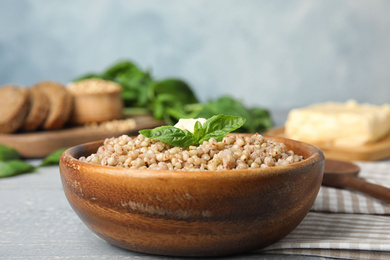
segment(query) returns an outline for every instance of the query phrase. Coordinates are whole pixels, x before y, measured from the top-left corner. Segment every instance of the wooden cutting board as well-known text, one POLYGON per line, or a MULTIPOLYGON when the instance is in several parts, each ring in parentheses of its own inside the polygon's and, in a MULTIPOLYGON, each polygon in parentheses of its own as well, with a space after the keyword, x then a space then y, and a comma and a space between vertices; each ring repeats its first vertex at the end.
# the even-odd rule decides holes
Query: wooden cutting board
MULTIPOLYGON (((375 161, 390 158, 390 135, 381 140, 377 142, 364 145, 356 147, 337 147, 325 144, 321 144, 311 143, 318 147, 323 151, 326 158, 330 159, 350 161, 375 161)), ((284 127, 279 128, 274 128, 269 130, 266 134, 272 136, 276 136, 285 137, 284 127)))
POLYGON ((134 118, 137 127, 128 131, 103 131, 99 129, 93 129, 82 127, 77 127, 67 128, 55 131, 43 131, 27 133, 4 134, 0 134, 0 145, 4 145, 12 148, 16 150, 25 158, 42 158, 59 149, 93 141, 102 140, 106 138, 115 137, 125 134, 132 135, 138 135, 138 131, 142 129, 152 128, 163 125, 163 122, 154 120, 151 116, 138 116, 134 118))

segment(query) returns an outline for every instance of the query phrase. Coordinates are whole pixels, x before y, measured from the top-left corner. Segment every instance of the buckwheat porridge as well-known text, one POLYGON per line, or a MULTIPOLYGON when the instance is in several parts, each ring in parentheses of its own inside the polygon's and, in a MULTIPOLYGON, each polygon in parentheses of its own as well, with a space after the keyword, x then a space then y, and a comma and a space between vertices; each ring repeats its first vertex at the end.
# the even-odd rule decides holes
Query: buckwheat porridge
POLYGON ((211 170, 248 169, 261 168, 285 165, 301 161, 303 157, 286 148, 285 144, 266 138, 259 134, 247 135, 227 135, 219 142, 212 138, 204 142, 198 146, 180 147, 170 145, 156 139, 148 138, 141 134, 133 138, 125 135, 115 138, 110 138, 105 140, 103 145, 99 147, 96 153, 86 157, 81 157, 80 160, 86 162, 99 165, 137 169, 164 170, 183 170, 187 171, 196 170, 211 170))

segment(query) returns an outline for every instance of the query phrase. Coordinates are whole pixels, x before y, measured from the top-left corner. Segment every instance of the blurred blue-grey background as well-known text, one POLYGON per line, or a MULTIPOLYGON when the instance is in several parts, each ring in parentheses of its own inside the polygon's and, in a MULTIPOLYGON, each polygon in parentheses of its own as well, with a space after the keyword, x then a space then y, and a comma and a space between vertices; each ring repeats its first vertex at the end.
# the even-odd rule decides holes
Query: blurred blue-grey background
POLYGON ((29 86, 39 81, 49 79, 66 84, 76 77, 89 72, 100 72, 121 59, 130 59, 144 69, 150 69, 156 79, 178 77, 188 82, 200 100, 205 101, 227 94, 242 100, 249 106, 259 106, 271 109, 288 109, 326 101, 345 101, 349 99, 377 104, 390 103, 390 0, 304 0, 300 1, 282 0, 267 1, 257 0, 164 0, 77 0, 68 1, 50 0, 0 0, 0 84, 13 83, 29 86))

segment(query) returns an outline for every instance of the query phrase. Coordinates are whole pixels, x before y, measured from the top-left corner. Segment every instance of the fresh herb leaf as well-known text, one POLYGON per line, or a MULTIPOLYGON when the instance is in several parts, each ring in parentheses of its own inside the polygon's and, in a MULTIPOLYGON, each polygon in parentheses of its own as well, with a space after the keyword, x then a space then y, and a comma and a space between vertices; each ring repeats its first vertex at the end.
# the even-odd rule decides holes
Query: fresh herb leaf
POLYGON ((200 111, 195 115, 191 113, 191 117, 198 117, 209 118, 214 115, 221 114, 244 117, 246 120, 245 124, 236 131, 243 133, 256 133, 256 132, 260 133, 272 127, 272 121, 268 111, 264 109, 258 107, 252 108, 248 108, 244 106, 241 102, 232 98, 228 96, 224 96, 217 99, 218 100, 213 100, 203 104, 191 105, 185 107, 190 111, 200 111))
POLYGON ((175 146, 183 147, 187 147, 193 144, 195 140, 194 141, 194 136, 191 132, 187 130, 183 130, 172 126, 163 126, 152 129, 147 129, 141 130, 138 132, 148 138, 155 139, 157 139, 165 143, 175 146))
POLYGON ((251 130, 254 131, 259 132, 263 132, 272 127, 273 126, 273 122, 271 118, 270 114, 268 110, 256 107, 251 109, 250 108, 250 112, 252 120, 252 126, 251 130))
POLYGON ((148 71, 143 71, 134 64, 130 62, 124 62, 121 68, 112 69, 116 67, 115 66, 110 69, 106 71, 105 75, 111 75, 113 81, 114 81, 121 85, 123 90, 122 95, 123 100, 126 107, 146 107, 149 103, 148 96, 148 92, 150 85, 154 82, 152 78, 148 71))
POLYGON ((6 161, 11 160, 20 159, 20 155, 17 151, 12 148, 6 146, 0 145, 0 161, 6 161))
POLYGON ((120 75, 129 71, 134 70, 138 70, 138 67, 132 62, 125 60, 118 62, 107 69, 106 70, 102 75, 104 78, 114 80, 112 81, 116 81, 119 75, 120 75))
POLYGON ((199 142, 199 140, 201 140, 205 134, 203 128, 202 124, 198 121, 196 121, 194 127, 194 137, 197 145, 199 142))
POLYGON ((102 75, 95 73, 90 73, 80 76, 72 81, 76 82, 79 81, 93 78, 97 78, 104 79, 102 75))
MULTIPOLYGON (((202 131, 201 135, 202 135, 201 139, 197 140, 200 145, 203 141, 207 141, 211 138, 215 138, 217 141, 221 141, 227 134, 241 127, 245 123, 246 119, 242 117, 236 116, 216 115, 207 120, 203 125, 201 131, 202 131)), ((200 131, 199 129, 196 130, 200 131)))
POLYGON ((17 151, 12 148, 5 146, 0 145, 0 178, 13 176, 19 174, 31 172, 36 170, 36 168, 25 162, 19 159, 21 158, 20 154, 17 151))
POLYGON ((217 141, 221 141, 228 133, 237 129, 241 127, 245 122, 245 118, 232 116, 220 115, 216 115, 209 119, 202 125, 199 121, 195 123, 194 128, 194 134, 187 130, 183 130, 172 126, 163 126, 152 129, 147 129, 141 130, 138 132, 148 138, 157 139, 165 143, 175 146, 183 147, 187 147, 193 145, 199 145, 211 138, 215 138, 217 141))
POLYGON ((32 172, 36 170, 37 169, 33 166, 21 160, 8 160, 10 161, 0 162, 0 178, 14 176, 20 174, 32 172))
POLYGON ((61 154, 68 148, 62 148, 60 149, 59 149, 45 157, 40 165, 41 166, 58 165, 59 163, 61 154))
POLYGON ((186 104, 197 103, 198 101, 194 93, 188 84, 182 80, 174 78, 165 79, 160 81, 156 81, 151 87, 149 91, 149 96, 150 100, 153 100, 162 94, 165 94, 174 97, 179 98, 175 101, 186 104))
POLYGON ((154 112, 154 117, 159 120, 164 119, 168 123, 172 123, 172 121, 167 110, 171 109, 175 110, 180 111, 184 105, 188 104, 199 103, 194 93, 188 84, 182 80, 170 78, 165 80, 157 81, 152 84, 149 89, 149 98, 150 102, 149 109, 154 112))
POLYGON ((199 113, 198 117, 203 117, 208 118, 214 115, 218 114, 222 114, 234 116, 239 116, 243 117, 247 119, 245 125, 242 127, 246 130, 240 129, 240 132, 252 132, 255 130, 251 128, 251 116, 247 108, 240 102, 228 96, 224 96, 216 100, 208 102, 204 106, 203 110, 199 113))

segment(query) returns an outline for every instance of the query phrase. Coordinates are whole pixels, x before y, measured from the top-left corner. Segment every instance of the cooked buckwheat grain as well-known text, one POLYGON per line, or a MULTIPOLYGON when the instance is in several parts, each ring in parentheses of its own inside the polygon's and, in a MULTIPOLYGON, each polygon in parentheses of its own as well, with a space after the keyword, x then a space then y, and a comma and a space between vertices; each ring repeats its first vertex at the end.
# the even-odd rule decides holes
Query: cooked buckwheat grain
POLYGON ((179 170, 183 171, 202 170, 252 169, 257 168, 263 168, 289 164, 303 160, 302 155, 295 155, 293 151, 287 149, 284 144, 271 139, 267 139, 258 133, 251 136, 230 135, 225 136, 221 142, 217 142, 214 138, 198 146, 191 146, 187 148, 171 146, 156 139, 149 139, 142 135, 132 138, 126 135, 123 135, 117 138, 110 138, 105 140, 103 145, 99 147, 97 152, 87 157, 81 157, 80 160, 86 162, 106 166, 111 166, 136 169, 169 170, 179 170))

